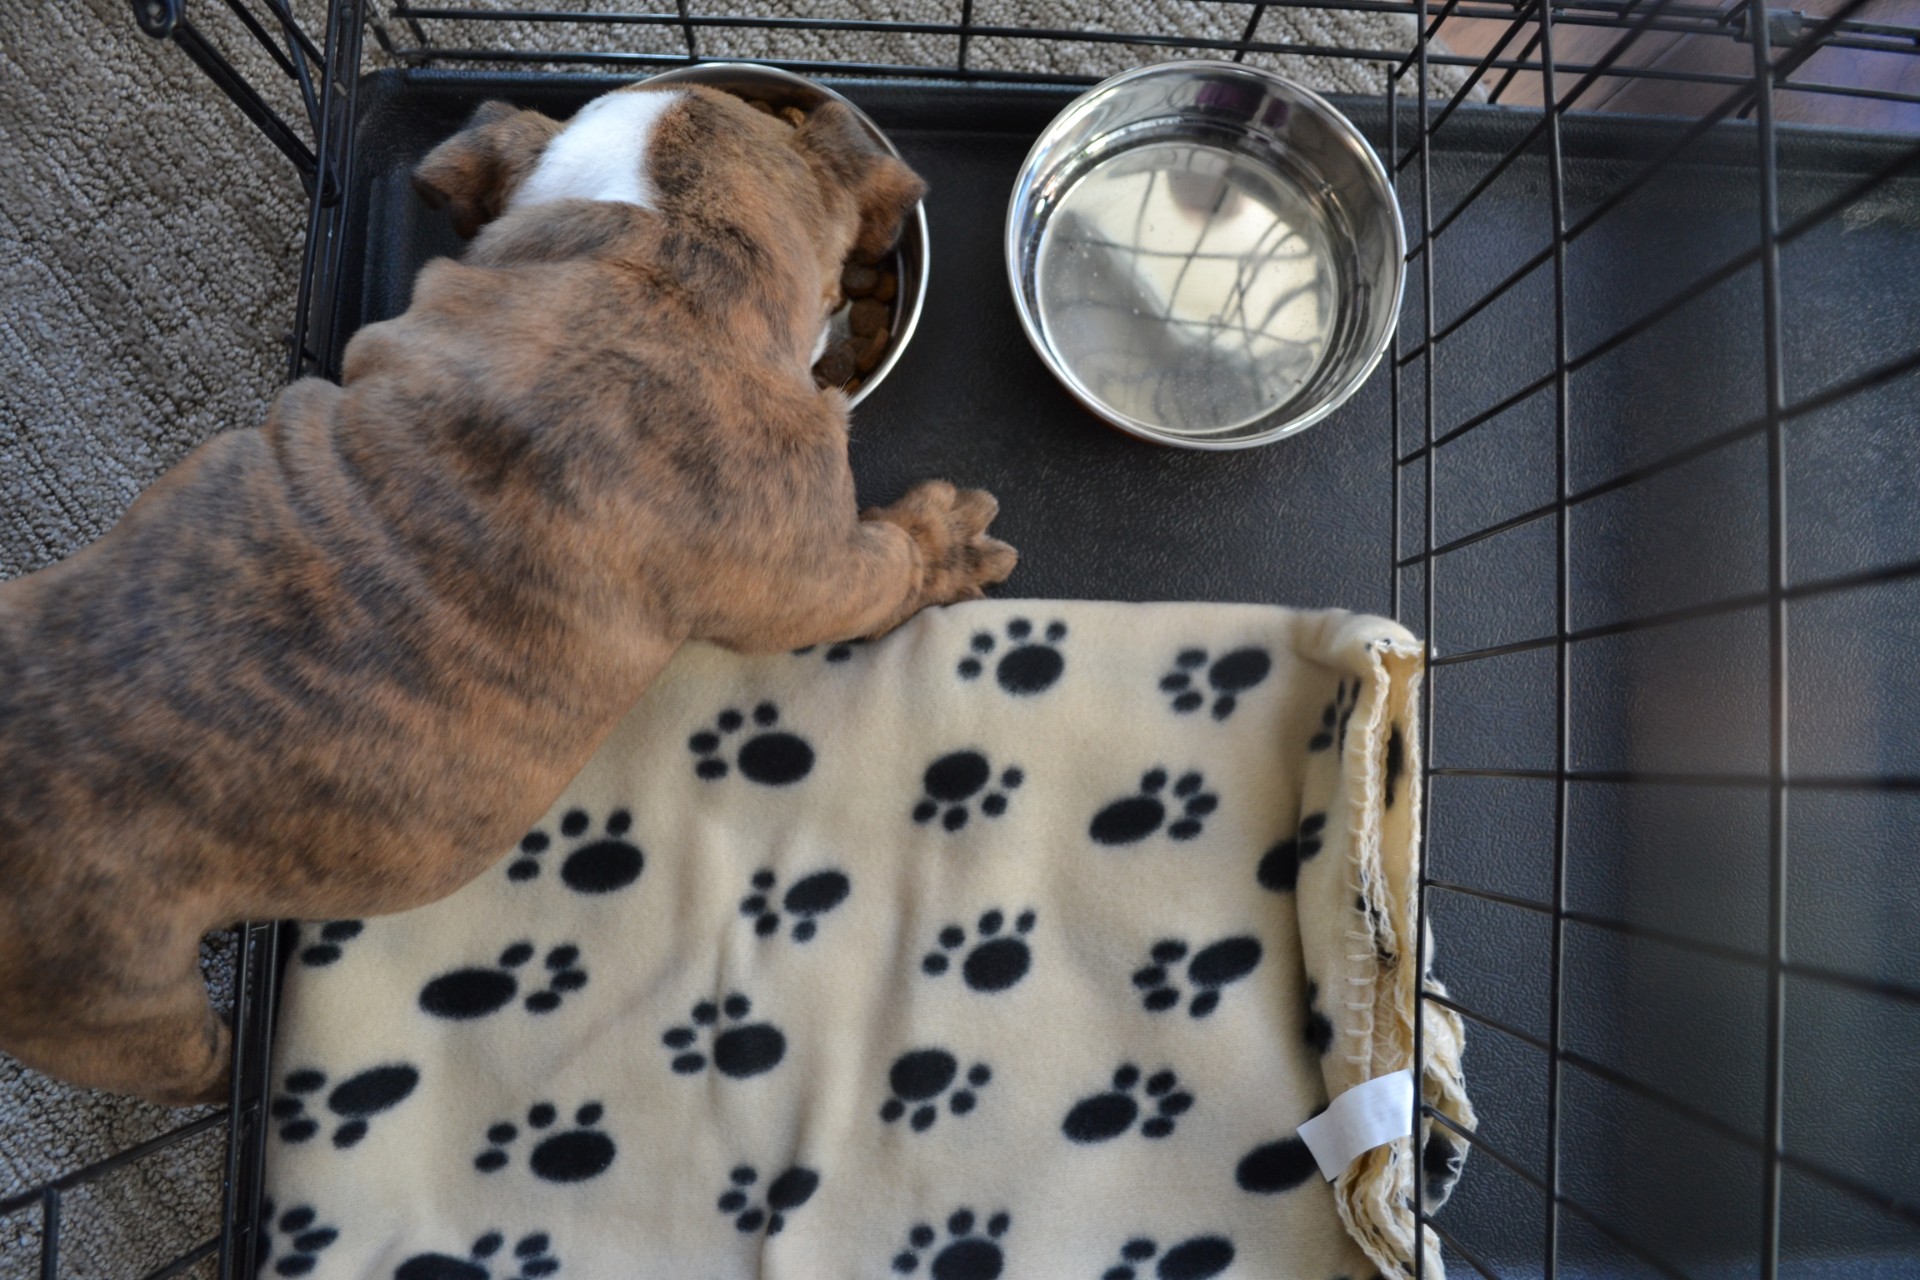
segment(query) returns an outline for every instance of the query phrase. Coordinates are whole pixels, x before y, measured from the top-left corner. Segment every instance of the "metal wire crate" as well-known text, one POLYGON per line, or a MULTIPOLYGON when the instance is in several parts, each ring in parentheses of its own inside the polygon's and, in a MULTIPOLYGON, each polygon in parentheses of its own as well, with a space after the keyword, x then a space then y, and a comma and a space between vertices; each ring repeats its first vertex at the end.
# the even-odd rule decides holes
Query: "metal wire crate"
MULTIPOLYGON (((947 12, 845 0, 833 12, 620 11, 615 0, 566 11, 333 0, 311 35, 284 0, 223 0, 247 48, 223 48, 174 0, 132 0, 141 29, 177 44, 296 165, 311 197, 288 371, 332 373, 353 330, 403 309, 419 262, 455 245, 405 192, 405 166, 487 95, 561 112, 646 69, 743 54, 835 79, 932 179, 936 280, 912 356, 862 414, 857 480, 876 494, 941 471, 997 490, 1007 537, 1027 550, 1023 594, 1330 603, 1394 613, 1433 642, 1425 707, 1428 855, 1419 911, 1441 931, 1448 1004, 1472 1023, 1468 1063, 1483 1120, 1467 1175, 1434 1229, 1457 1276, 1873 1277, 1920 1276, 1920 1115, 1910 1098, 1920 1047, 1920 895, 1902 860, 1920 811, 1920 454, 1920 12, 1904 0, 1831 0, 1818 11, 1658 0, 1324 0, 1292 5, 1170 0, 1126 12, 1199 15, 1152 31, 1113 26, 1088 2, 1085 26, 1036 25, 1016 1, 956 0, 947 12), (1409 228, 1410 287, 1394 355, 1346 408, 1296 441, 1230 458, 1164 454, 1083 421, 1023 345, 996 264, 1005 185, 1032 135, 1097 73, 1165 55, 1332 67, 1368 92, 1338 100, 1387 158, 1409 228), (1316 13, 1393 18, 1401 36, 1364 49, 1317 38, 1316 13), (1640 104, 1660 117, 1587 110, 1640 104)), ((57 1275, 62 1204, 76 1188, 225 1124, 225 1229, 152 1274, 253 1275, 272 1023, 286 927, 261 922, 242 931, 236 999, 236 1076, 230 1109, 0 1204, 0 1217, 38 1215, 44 1278, 57 1275)))

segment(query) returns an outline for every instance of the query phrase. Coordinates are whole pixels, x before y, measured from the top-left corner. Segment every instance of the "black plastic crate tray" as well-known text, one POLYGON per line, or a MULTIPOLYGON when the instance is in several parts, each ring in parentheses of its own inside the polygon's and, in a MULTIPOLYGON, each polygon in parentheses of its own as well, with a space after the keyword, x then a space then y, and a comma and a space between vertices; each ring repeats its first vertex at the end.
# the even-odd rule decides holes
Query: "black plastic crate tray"
MULTIPOLYGON (((1763 296, 1758 262, 1697 283, 1760 241, 1756 129, 1721 125, 1567 244, 1564 268, 1569 373, 1565 463, 1557 456, 1553 255, 1484 306, 1489 288, 1552 246, 1549 155, 1543 140, 1477 194, 1474 188, 1539 115, 1465 105, 1439 130, 1430 159, 1432 211, 1423 221, 1418 157, 1397 174, 1411 243, 1467 199, 1433 244, 1433 418, 1427 416, 1425 261, 1412 264, 1398 347, 1352 401, 1302 436, 1226 455, 1161 449, 1112 431, 1077 406, 1028 347, 1010 298, 1000 249, 1008 194, 1031 140, 1075 92, 1061 88, 833 80, 876 119, 930 184, 931 285, 918 333, 887 383, 855 414, 851 454, 863 502, 885 502, 928 476, 992 489, 1003 505, 996 531, 1023 551, 1007 595, 1146 600, 1244 600, 1396 613, 1446 655, 1481 656, 1434 672, 1432 917, 1441 936, 1441 975, 1472 1010, 1468 1072, 1483 1115, 1479 1153, 1440 1223, 1502 1275, 1539 1273, 1549 1146, 1557 1144, 1562 1275, 1654 1275, 1653 1256, 1698 1277, 1754 1276, 1762 1230, 1766 1101, 1768 547, 1763 296), (1504 903, 1552 898, 1556 713, 1570 724, 1566 830, 1568 911, 1625 922, 1629 930, 1565 926, 1561 1042, 1581 1060, 1563 1071, 1559 1143, 1548 1141, 1549 918, 1504 903), (1561 505, 1564 498, 1573 652, 1564 709, 1554 667, 1561 505), (1700 297, 1641 329, 1631 324, 1692 284, 1700 297)), ((1797 769, 1836 776, 1920 775, 1920 689, 1907 654, 1920 644, 1920 585, 1903 567, 1919 556, 1920 378, 1909 370, 1849 395, 1854 380, 1920 348, 1920 180, 1907 173, 1780 248, 1785 403, 1832 391, 1833 407, 1795 416, 1786 428, 1788 583, 1841 583, 1791 605, 1797 769)), ((410 190, 408 168, 489 96, 563 115, 626 78, 390 71, 362 83, 328 367, 353 329, 404 311, 415 272, 461 244, 410 190)), ((1912 1004, 1790 984, 1783 1111, 1788 1145, 1865 1188, 1920 1186, 1920 1115, 1881 1068, 1920 1060, 1920 1023, 1912 1004), (1826 1096, 1834 1080, 1856 1081, 1859 1099, 1826 1096)), ((1920 974, 1873 970, 1911 951, 1900 931, 1920 910, 1893 856, 1920 812, 1908 790, 1867 787, 1822 792, 1794 810, 1827 804, 1851 854, 1796 825, 1788 927, 1802 956, 1831 943, 1828 968, 1910 987, 1920 974), (1821 874, 1887 885, 1823 921, 1821 874)), ((1911 1214, 1884 1216, 1788 1168, 1780 1211, 1783 1275, 1911 1276, 1920 1248, 1911 1214)), ((1682 136, 1684 122, 1569 116, 1562 129, 1565 220, 1574 227, 1682 136)), ((1894 162, 1912 141, 1781 129, 1778 178, 1783 228, 1894 162)), ((1336 100, 1384 153, 1418 136, 1416 109, 1403 100, 1395 139, 1384 100, 1336 100)))

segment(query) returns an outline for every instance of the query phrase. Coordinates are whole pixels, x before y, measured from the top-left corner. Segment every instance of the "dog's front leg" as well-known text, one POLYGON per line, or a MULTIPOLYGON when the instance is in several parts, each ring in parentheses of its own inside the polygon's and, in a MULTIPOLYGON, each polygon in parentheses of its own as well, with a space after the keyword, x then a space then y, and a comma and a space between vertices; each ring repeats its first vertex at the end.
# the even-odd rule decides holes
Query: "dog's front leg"
POLYGON ((1015 549, 985 532, 999 509, 995 498, 982 490, 961 490, 943 480, 922 483, 890 506, 868 509, 803 570, 795 570, 778 585, 777 602, 741 633, 715 638, 743 650, 769 652, 834 640, 877 636, 893 629, 924 607, 978 598, 987 586, 1003 581, 1018 563, 1015 549))
POLYGON ((1005 581, 1019 561, 1015 548, 985 533, 998 511, 998 501, 984 490, 960 490, 946 481, 924 481, 892 505, 861 512, 861 529, 890 526, 906 535, 913 557, 908 573, 908 591, 902 608, 871 629, 857 628, 850 634, 873 635, 892 629, 923 607, 980 598, 986 586, 1005 581))

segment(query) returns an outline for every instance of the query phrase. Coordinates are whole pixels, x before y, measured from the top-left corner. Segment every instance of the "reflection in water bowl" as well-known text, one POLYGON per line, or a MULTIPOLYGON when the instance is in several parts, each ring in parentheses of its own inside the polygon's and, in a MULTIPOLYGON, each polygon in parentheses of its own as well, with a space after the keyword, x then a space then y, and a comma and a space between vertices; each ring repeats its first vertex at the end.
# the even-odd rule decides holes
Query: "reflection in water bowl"
POLYGON ((1092 397, 1140 423, 1193 435, 1239 429, 1287 404, 1314 378, 1340 320, 1340 270, 1334 249, 1343 242, 1330 207, 1288 174, 1220 147, 1190 140, 1160 140, 1120 151, 1090 166, 1057 201, 1042 231, 1035 262, 1039 324, 1068 374, 1092 397))

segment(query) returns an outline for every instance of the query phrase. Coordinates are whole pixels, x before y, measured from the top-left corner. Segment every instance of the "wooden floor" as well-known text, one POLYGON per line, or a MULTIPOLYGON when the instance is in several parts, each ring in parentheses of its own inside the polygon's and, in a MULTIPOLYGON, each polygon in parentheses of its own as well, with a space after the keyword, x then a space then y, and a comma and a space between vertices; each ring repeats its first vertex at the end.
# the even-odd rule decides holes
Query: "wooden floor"
MULTIPOLYGON (((1650 31, 1629 43, 1613 65, 1622 69, 1752 76, 1752 46, 1724 36, 1650 31)), ((1581 94, 1574 106, 1590 110, 1699 117, 1734 92, 1733 86, 1604 74, 1581 94)), ((1792 75, 1790 82, 1839 86, 1920 96, 1920 40, 1909 39, 1907 52, 1826 48, 1814 55, 1792 75)), ((1776 118, 1781 121, 1920 134, 1920 105, 1832 93, 1782 89, 1775 95, 1776 118)), ((1557 17, 1554 26, 1555 67, 1591 66, 1630 34, 1617 28, 1580 25, 1557 17)), ((1443 23, 1439 35, 1453 52, 1479 59, 1514 25, 1498 20, 1452 18, 1443 23)), ((1851 16, 1853 21, 1920 29, 1920 0, 1872 0, 1851 16)), ((1498 100, 1519 105, 1539 105, 1543 100, 1538 72, 1515 73, 1498 100)), ((1841 0, 1809 0, 1799 9, 1812 25, 1835 10, 1841 0)), ((1537 34, 1537 23, 1526 23, 1500 56, 1516 58, 1537 34)), ((1563 98, 1581 76, 1561 69, 1555 86, 1563 98)), ((1481 83, 1491 92, 1505 73, 1490 71, 1481 83)), ((1723 11, 1737 11, 1739 0, 1720 0, 1723 11)))

